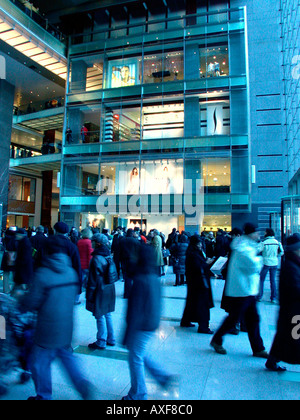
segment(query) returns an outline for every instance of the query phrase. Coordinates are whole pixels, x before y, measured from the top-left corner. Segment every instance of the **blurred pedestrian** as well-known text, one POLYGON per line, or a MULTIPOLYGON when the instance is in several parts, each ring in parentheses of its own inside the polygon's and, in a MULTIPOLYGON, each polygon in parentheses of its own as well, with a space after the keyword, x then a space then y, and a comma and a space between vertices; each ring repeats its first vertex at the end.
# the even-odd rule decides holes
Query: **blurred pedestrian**
POLYGON ((60 241, 54 237, 48 240, 46 255, 43 261, 43 266, 36 270, 33 282, 29 292, 25 297, 22 303, 22 310, 27 311, 37 311, 37 323, 34 338, 34 346, 31 357, 31 371, 37 395, 28 399, 33 400, 52 400, 52 393, 51 364, 58 357, 66 369, 74 385, 84 399, 90 399, 92 386, 83 374, 73 353, 71 347, 73 328, 73 314, 75 297, 78 290, 78 275, 72 267, 71 259, 60 245, 60 241))
POLYGON ((201 236, 195 235, 191 237, 189 246, 186 253, 186 268, 187 290, 187 296, 185 310, 181 322, 181 327, 193 327, 192 321, 198 323, 198 333, 213 334, 209 327, 210 315, 210 309, 214 306, 210 281, 210 277, 211 275, 209 269, 214 259, 207 259, 203 252, 201 236))
POLYGON ((300 234, 296 233, 287 238, 287 244, 281 267, 279 288, 280 304, 280 308, 276 334, 266 366, 270 370, 279 372, 287 369, 278 365, 280 361, 290 364, 300 365, 300 274, 300 234))
POLYGON ((267 358, 268 354, 265 350, 264 344, 260 334, 260 320, 257 308, 256 298, 259 291, 259 275, 262 265, 262 259, 258 255, 258 248, 259 234, 255 225, 247 222, 244 226, 244 235, 234 240, 231 245, 232 252, 227 273, 225 295, 230 299, 229 314, 213 337, 211 345, 218 354, 227 354, 226 350, 222 345, 224 336, 233 330, 242 317, 244 318, 252 351, 255 357, 267 358))
POLYGON ((133 286, 129 297, 126 321, 127 321, 127 327, 124 339, 124 345, 126 345, 129 351, 129 366, 131 381, 131 387, 127 395, 121 399, 126 400, 147 400, 147 389, 145 381, 145 367, 162 387, 166 388, 170 385, 174 378, 171 374, 166 372, 147 352, 148 344, 154 334, 155 330, 159 327, 161 312, 161 291, 160 278, 157 274, 156 263, 156 256, 153 248, 143 244, 139 247, 139 253, 136 274, 133 279, 133 286))
POLYGON ((116 296, 115 285, 109 283, 107 278, 110 264, 114 266, 116 280, 118 279, 117 272, 110 251, 110 247, 108 239, 106 235, 97 233, 93 236, 92 241, 94 245, 94 251, 92 255, 92 259, 90 265, 88 281, 86 293, 86 309, 92 313, 96 320, 97 328, 97 338, 96 342, 89 344, 89 348, 94 350, 101 349, 99 350, 105 349, 107 345, 110 346, 115 346, 115 337, 112 318, 112 314, 115 310, 116 296))

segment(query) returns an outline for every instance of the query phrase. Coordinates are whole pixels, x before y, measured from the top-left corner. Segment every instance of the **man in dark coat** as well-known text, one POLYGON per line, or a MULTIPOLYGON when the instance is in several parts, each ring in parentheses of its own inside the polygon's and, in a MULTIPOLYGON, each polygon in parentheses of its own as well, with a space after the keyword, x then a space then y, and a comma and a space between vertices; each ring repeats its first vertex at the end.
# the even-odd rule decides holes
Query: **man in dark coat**
POLYGON ((186 255, 186 272, 187 286, 188 290, 185 310, 181 322, 181 327, 190 327, 194 326, 190 321, 198 322, 199 326, 198 333, 213 334, 209 327, 210 315, 210 309, 214 306, 210 281, 210 273, 209 268, 213 260, 205 258, 202 248, 202 241, 200 235, 194 235, 191 239, 186 255))
POLYGON ((124 281, 124 298, 127 299, 129 298, 132 286, 133 281, 133 277, 136 271, 136 267, 139 249, 141 242, 134 237, 134 233, 133 229, 128 229, 125 237, 121 238, 119 243, 120 249, 120 258, 122 270, 124 281))
MULTIPOLYGON (((97 233, 92 238, 92 242, 95 246, 92 259, 90 263, 89 274, 86 293, 86 309, 92 313, 96 320, 97 326, 97 341, 89 345, 89 348, 95 350, 99 349, 101 350, 106 348, 106 345, 113 346, 115 345, 114 329, 113 330, 112 314, 115 310, 116 294, 114 284, 107 284, 106 278, 108 270, 108 257, 111 258, 110 264, 114 264, 112 257, 111 256, 109 242, 106 235, 97 233)), ((116 274, 117 278, 117 272, 115 268, 116 274)))
POLYGON ((274 371, 284 371, 286 368, 279 366, 277 362, 282 361, 291 364, 300 364, 300 234, 296 233, 287 239, 287 244, 281 267, 279 290, 280 294, 280 309, 277 328, 277 332, 266 364, 267 369, 274 371))

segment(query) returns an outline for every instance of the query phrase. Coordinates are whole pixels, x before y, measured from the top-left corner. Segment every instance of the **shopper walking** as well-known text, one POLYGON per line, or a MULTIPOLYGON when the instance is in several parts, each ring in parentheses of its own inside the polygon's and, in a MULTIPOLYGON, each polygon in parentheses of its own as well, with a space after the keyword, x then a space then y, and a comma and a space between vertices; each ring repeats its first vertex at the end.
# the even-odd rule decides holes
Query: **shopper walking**
POLYGON ((82 230, 81 234, 82 238, 77 242, 82 272, 82 284, 84 288, 86 288, 88 279, 90 260, 91 262, 93 250, 91 240, 92 234, 91 229, 87 228, 83 230, 82 230))
POLYGON ((186 268, 187 290, 187 296, 185 310, 181 322, 181 327, 193 327, 192 322, 198 322, 198 333, 213 334, 209 327, 210 315, 210 309, 214 306, 210 281, 210 273, 209 269, 214 259, 206 259, 202 246, 202 239, 198 234, 191 237, 189 246, 186 253, 186 268))
POLYGON ((139 249, 138 263, 137 264, 138 269, 133 279, 133 286, 129 297, 126 321, 127 321, 127 327, 124 340, 124 345, 126 345, 129 351, 129 365, 131 381, 131 387, 127 396, 121 398, 124 400, 147 400, 147 389, 145 381, 145 367, 149 372, 161 386, 165 388, 169 386, 174 377, 163 369, 147 352, 148 344, 160 323, 161 307, 161 290, 160 279, 157 274, 156 263, 156 256, 153 248, 146 245, 142 244, 139 249))
POLYGON ((281 361, 291 364, 300 364, 300 234, 297 233, 287 238, 287 244, 281 267, 279 287, 280 303, 280 309, 276 335, 266 365, 269 370, 276 371, 283 371, 287 369, 277 365, 281 361))
POLYGON ((281 243, 275 239, 275 234, 272 228, 267 228, 265 234, 265 239, 261 242, 260 251, 262 252, 263 262, 263 266, 262 270, 260 274, 260 289, 258 297, 259 302, 262 299, 264 291, 264 284, 266 277, 269 271, 270 278, 271 294, 271 302, 275 303, 277 298, 276 277, 277 270, 278 266, 278 258, 284 256, 284 251, 281 243))
POLYGON ((78 362, 72 352, 71 345, 73 330, 73 319, 74 301, 78 288, 78 275, 72 267, 71 259, 61 247, 57 238, 53 237, 47 241, 46 257, 43 261, 43 266, 36 270, 33 282, 29 292, 25 297, 22 303, 22 311, 27 312, 37 311, 37 322, 30 365, 37 396, 28 398, 34 400, 52 400, 51 363, 58 357, 66 369, 74 385, 84 399, 90 399, 92 386, 83 374, 78 362))
POLYGON ((86 309, 92 313, 96 320, 97 328, 97 337, 96 342, 89 344, 89 348, 94 350, 98 349, 102 350, 106 348, 106 346, 115 346, 115 338, 112 318, 112 314, 115 310, 116 294, 114 284, 109 284, 108 281, 109 264, 113 267, 115 274, 115 280, 118 279, 117 271, 111 256, 109 242, 106 235, 102 234, 95 234, 92 239, 92 243, 94 244, 94 252, 93 252, 89 270, 89 275, 86 293, 86 309))
POLYGON ((225 296, 230 297, 229 314, 216 333, 211 341, 211 345, 218 354, 226 354, 227 352, 223 346, 223 337, 231 331, 232 331, 241 318, 244 317, 249 339, 254 357, 260 357, 267 358, 267 354, 260 333, 260 320, 257 308, 256 298, 259 291, 259 275, 262 264, 261 257, 258 257, 258 246, 259 234, 255 226, 250 223, 246 223, 244 227, 244 235, 234 240, 231 245, 232 252, 229 263, 226 282, 225 296))

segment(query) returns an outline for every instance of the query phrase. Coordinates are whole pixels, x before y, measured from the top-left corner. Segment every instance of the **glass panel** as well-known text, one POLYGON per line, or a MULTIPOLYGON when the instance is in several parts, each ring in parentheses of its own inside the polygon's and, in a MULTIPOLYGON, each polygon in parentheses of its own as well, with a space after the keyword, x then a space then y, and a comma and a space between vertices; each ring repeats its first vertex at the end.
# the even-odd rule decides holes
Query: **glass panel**
POLYGON ((100 128, 101 106, 81 106, 83 107, 70 108, 68 109, 67 118, 67 127, 65 135, 66 142, 65 143, 66 145, 82 143, 98 143, 100 140, 100 128))
POLYGON ((74 164, 72 165, 65 165, 64 170, 64 176, 63 195, 68 196, 76 196, 97 195, 97 189, 96 189, 99 177, 99 164, 74 164))
POLYGON ((231 165, 229 159, 206 159, 202 161, 202 175, 204 182, 204 191, 207 193, 229 193, 231 189, 231 165))
POLYGON ((71 60, 71 67, 70 82, 69 93, 72 93, 84 91, 88 92, 91 91, 99 90, 103 88, 103 56, 97 56, 93 56, 83 57, 71 60))
POLYGON ((22 200, 22 177, 11 175, 9 179, 9 199, 12 200, 22 200))

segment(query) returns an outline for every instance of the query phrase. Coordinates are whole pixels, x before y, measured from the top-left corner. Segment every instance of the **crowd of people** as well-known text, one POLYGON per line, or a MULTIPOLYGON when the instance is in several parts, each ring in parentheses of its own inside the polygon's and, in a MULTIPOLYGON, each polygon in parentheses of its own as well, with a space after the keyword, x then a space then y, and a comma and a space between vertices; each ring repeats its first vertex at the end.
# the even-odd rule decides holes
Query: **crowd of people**
POLYGON ((117 345, 112 314, 115 310, 116 302, 115 284, 119 279, 124 282, 124 299, 128 300, 126 319, 127 327, 123 343, 128 348, 131 387, 124 400, 139 400, 148 399, 144 373, 145 366, 162 387, 168 387, 175 377, 147 355, 147 346, 154 332, 159 326, 161 314, 161 280, 166 273, 166 268, 171 265, 175 278, 175 287, 187 285, 186 303, 180 326, 184 328, 192 328, 198 323, 198 333, 212 335, 211 346, 219 355, 228 354, 223 345, 224 337, 228 334, 237 334, 242 327, 247 332, 253 356, 267 359, 265 368, 276 372, 285 370, 278 362, 300 364, 300 342, 293 338, 293 320, 300 312, 300 234, 294 234, 288 238, 285 251, 271 229, 266 229, 262 242, 255 225, 247 222, 242 229, 235 228, 229 233, 219 229, 215 236, 213 232, 192 233, 173 230, 167 237, 155 228, 147 234, 138 228, 126 229, 119 227, 113 232, 87 227, 80 232, 75 228, 70 229, 64 222, 57 222, 51 235, 40 225, 34 233, 13 227, 7 230, 3 241, 5 249, 1 267, 3 271, 3 293, 15 297, 19 310, 37 314, 30 355, 30 372, 36 388, 36 395, 31 399, 52 399, 51 363, 57 356, 61 359, 76 388, 85 399, 90 399, 95 391, 71 351, 74 305, 80 304, 83 291, 86 295, 86 309, 93 314, 96 324, 96 340, 88 345, 91 351, 117 345), (277 333, 271 351, 267 353, 260 331, 260 320, 257 305, 263 295, 266 276, 270 272, 271 302, 277 302, 276 274, 280 257, 282 261, 280 273, 280 309, 277 333), (224 263, 218 277, 225 279, 224 293, 221 306, 228 315, 215 333, 210 329, 210 310, 214 305, 211 280, 215 276, 213 268, 221 259, 224 263))

